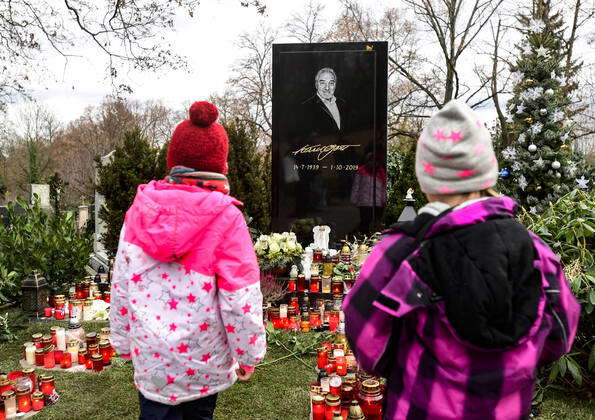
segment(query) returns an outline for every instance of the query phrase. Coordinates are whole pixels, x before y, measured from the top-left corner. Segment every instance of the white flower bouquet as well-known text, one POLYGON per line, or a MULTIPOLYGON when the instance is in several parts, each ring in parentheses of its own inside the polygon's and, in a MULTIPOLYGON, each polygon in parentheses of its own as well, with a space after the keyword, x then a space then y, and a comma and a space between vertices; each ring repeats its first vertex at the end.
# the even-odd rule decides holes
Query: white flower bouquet
POLYGON ((295 233, 291 232, 284 232, 282 233, 273 233, 269 235, 261 235, 257 240, 255 244, 255 251, 258 258, 261 270, 285 269, 289 264, 298 264, 304 251, 301 245, 297 241, 295 233))

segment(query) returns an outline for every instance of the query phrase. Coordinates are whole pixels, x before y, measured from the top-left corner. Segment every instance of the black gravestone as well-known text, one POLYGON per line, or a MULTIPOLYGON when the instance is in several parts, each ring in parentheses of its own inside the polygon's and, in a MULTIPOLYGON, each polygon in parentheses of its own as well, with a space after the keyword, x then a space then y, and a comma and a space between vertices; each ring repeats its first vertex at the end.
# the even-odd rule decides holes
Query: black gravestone
POLYGON ((334 234, 332 240, 339 240, 350 234, 371 232, 376 227, 383 214, 386 201, 387 45, 386 41, 363 43, 281 44, 273 45, 273 82, 272 111, 273 124, 272 163, 272 218, 274 231, 288 230, 310 219, 313 223, 330 225, 334 234))

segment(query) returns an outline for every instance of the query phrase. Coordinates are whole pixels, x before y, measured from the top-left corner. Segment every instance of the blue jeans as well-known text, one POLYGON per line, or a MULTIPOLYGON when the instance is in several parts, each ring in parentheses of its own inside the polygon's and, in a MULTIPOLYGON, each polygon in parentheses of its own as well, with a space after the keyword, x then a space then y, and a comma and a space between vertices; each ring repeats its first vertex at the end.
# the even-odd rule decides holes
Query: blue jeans
POLYGON ((217 394, 212 395, 202 398, 182 403, 178 405, 169 405, 146 399, 139 391, 140 413, 139 420, 212 420, 217 400, 217 394))

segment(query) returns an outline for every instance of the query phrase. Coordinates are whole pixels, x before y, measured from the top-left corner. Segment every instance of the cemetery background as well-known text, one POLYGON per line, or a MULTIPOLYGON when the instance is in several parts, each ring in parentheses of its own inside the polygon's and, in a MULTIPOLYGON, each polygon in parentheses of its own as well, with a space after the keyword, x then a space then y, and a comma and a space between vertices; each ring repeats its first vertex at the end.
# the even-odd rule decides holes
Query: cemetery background
MULTIPOLYGON (((118 232, 123 212, 138 183, 163 177, 166 140, 182 114, 157 103, 143 103, 109 96, 101 106, 92 108, 67 127, 61 127, 48 109, 32 106, 23 124, 28 128, 23 136, 7 130, 3 134, 0 181, 5 203, 20 195, 24 200, 14 210, 25 215, 10 226, 19 226, 20 240, 11 229, 0 230, 0 301, 4 304, 20 301, 20 283, 33 266, 44 271, 44 275, 60 288, 85 275, 86 255, 93 249, 105 265, 110 253, 109 243, 104 255, 96 236, 103 228, 97 228, 100 197, 95 196, 95 184, 101 189, 101 179, 94 178, 97 159, 116 149, 122 153, 103 191, 109 204, 105 215, 108 236, 118 232), (41 199, 39 208, 28 206, 30 184, 48 186, 34 187, 41 199), (62 271, 50 271, 54 261, 64 261, 62 271)), ((415 81, 428 80, 424 74, 412 73, 398 61, 404 52, 394 48, 407 36, 415 37, 417 32, 395 31, 407 27, 396 17, 397 9, 386 9, 380 13, 365 9, 354 1, 345 1, 341 15, 326 29, 314 18, 322 7, 313 2, 288 24, 288 29, 298 41, 388 40, 391 53, 389 88, 389 149, 388 153, 389 195, 386 224, 396 221, 404 204, 405 190, 416 187, 416 209, 423 205, 423 197, 417 188, 413 173, 414 142, 424 118, 415 116, 415 111, 439 106, 459 93, 446 89, 456 76, 451 75, 433 85, 424 82, 420 91, 410 88, 415 81), (411 99, 400 103, 400 94, 411 99)), ((586 191, 575 191, 539 214, 524 213, 522 220, 544 238, 561 255, 574 290, 583 305, 581 328, 574 351, 549 368, 541 377, 537 398, 544 401, 542 408, 544 418, 591 418, 595 413, 585 400, 566 396, 570 393, 589 400, 592 396, 595 353, 592 333, 595 298, 593 270, 594 195, 591 186, 583 181, 586 191)), ((222 110, 221 118, 230 133, 231 152, 242 159, 230 159, 231 186, 235 196, 248 204, 246 212, 255 233, 269 233, 270 173, 270 68, 267 64, 274 35, 263 28, 256 33, 242 38, 244 56, 237 61, 229 90, 211 98, 222 110)), ((286 413, 301 413, 294 418, 303 418, 308 409, 308 385, 314 378, 313 372, 292 356, 259 369, 252 383, 239 384, 223 395, 218 412, 219 418, 253 418, 244 406, 246 401, 256 401, 255 406, 275 419, 286 413), (290 380, 286 371, 297 372, 290 380)), ((79 379, 59 374, 58 387, 63 395, 62 403, 47 409, 39 418, 63 418, 73 406, 82 414, 105 413, 106 417, 136 417, 136 398, 129 365, 100 373, 101 382, 89 376, 79 379), (80 385, 87 390, 99 386, 107 392, 81 393, 80 385)), ((592 136, 588 108, 594 103, 587 95, 594 90, 583 78, 590 70, 587 64, 568 77, 579 87, 574 100, 580 110, 574 117, 571 133, 576 151, 587 152, 580 162, 593 164, 592 136)), ((19 346, 39 327, 25 323, 20 311, 7 307, 8 316, 0 322, 0 336, 13 341, 0 343, 0 371, 15 369, 19 346)), ((497 71, 495 92, 504 93, 509 85, 504 64, 494 55, 497 71)), ((287 355, 287 350, 271 344, 265 364, 287 355)), ((508 118, 504 108, 493 131, 498 137, 508 118)), ((571 7, 566 25, 575 35, 585 28, 575 27, 571 7)), ((403 6, 416 7, 424 23, 422 2, 404 1, 403 6)), ((589 182, 593 168, 588 166, 576 176, 589 182)), ((317 221, 311 221, 303 229, 303 244, 308 232, 317 221)), ((306 354, 301 357, 313 367, 314 356, 306 354)), ((501 22, 491 20, 496 36, 501 22)), ((454 68, 461 68, 461 63, 453 60, 454 68)), ((579 13, 580 21, 591 18, 579 13)))

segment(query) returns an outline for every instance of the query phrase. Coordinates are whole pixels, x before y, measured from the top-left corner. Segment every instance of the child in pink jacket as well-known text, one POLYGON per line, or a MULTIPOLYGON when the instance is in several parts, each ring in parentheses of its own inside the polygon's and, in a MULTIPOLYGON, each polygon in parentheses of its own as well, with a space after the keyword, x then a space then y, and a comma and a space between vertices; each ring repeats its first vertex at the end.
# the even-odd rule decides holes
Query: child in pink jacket
POLYGON ((262 317, 262 298, 259 281, 259 269, 250 236, 243 216, 237 206, 243 204, 230 196, 228 183, 224 175, 227 171, 228 138, 224 128, 215 122, 219 113, 215 106, 207 102, 196 102, 190 107, 189 118, 178 125, 171 138, 167 156, 169 175, 166 179, 139 186, 133 203, 126 215, 117 254, 111 292, 112 305, 110 318, 113 346, 122 355, 130 354, 134 367, 134 382, 139 392, 141 419, 212 419, 217 393, 231 386, 237 379, 249 380, 256 364, 264 357, 266 346, 262 317))

